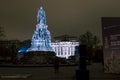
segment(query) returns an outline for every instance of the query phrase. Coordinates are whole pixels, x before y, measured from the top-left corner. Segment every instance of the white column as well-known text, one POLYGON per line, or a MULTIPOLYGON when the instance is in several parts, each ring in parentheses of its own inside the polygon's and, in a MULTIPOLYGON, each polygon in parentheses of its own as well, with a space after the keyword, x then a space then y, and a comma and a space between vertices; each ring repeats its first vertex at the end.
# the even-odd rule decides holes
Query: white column
POLYGON ((72 54, 71 55, 75 54, 74 53, 74 47, 72 45, 72 54))
POLYGON ((71 55, 71 45, 69 48, 69 55, 71 55))
POLYGON ((73 44, 73 55, 75 55, 75 46, 73 44))
POLYGON ((65 57, 69 56, 67 54, 67 46, 64 47, 66 47, 65 50, 65 57))
POLYGON ((59 48, 57 44, 56 48, 57 46, 57 54, 59 57, 59 48))
POLYGON ((59 54, 61 57, 61 46, 59 44, 59 54))
POLYGON ((60 46, 58 44, 58 51, 59 57, 61 55, 60 52, 60 46))
POLYGON ((64 56, 64 47, 62 45, 62 51, 61 49, 62 53, 61 51, 62 55, 60 56, 64 56))
POLYGON ((66 54, 68 59, 69 53, 68 55, 69 51, 69 46, 66 46, 66 54))

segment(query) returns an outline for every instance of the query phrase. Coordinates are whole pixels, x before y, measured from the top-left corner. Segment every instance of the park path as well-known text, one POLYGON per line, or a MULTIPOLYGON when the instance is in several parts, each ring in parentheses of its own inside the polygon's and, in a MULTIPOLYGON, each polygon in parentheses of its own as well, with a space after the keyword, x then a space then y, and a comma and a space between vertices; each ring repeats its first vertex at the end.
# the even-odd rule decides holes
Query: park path
POLYGON ((31 75, 29 77, 25 78, 15 78, 17 77, 13 78, 7 78, 9 77, 5 78, 6 77, 2 78, 0 76, 0 80, 75 80, 75 71, 77 68, 77 66, 69 66, 65 67, 60 67, 59 73, 54 73, 54 71, 53 67, 0 67, 0 75, 21 75, 22 76, 27 75, 31 75))
MULTIPOLYGON (((59 73, 56 73, 55 75, 53 67, 0 67, 0 80, 76 80, 75 77, 75 71, 78 70, 78 66, 63 66, 65 67, 60 67, 60 69, 59 73), (19 76, 19 78, 2 78, 1 75, 20 75, 22 76, 22 78, 19 76), (25 77, 25 75, 30 75, 27 77, 25 77)), ((103 67, 101 63, 91 63, 93 64, 88 66, 88 70, 90 71, 90 80, 120 80, 120 74, 112 74, 104 73, 103 71, 103 67)))

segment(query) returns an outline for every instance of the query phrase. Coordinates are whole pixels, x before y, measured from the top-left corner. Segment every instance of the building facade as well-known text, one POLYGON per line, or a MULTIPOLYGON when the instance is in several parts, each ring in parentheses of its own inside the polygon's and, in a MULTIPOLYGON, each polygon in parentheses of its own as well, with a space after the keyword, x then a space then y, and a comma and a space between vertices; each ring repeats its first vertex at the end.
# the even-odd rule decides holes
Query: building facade
POLYGON ((67 58, 66 59, 70 56, 74 56, 76 52, 76 46, 79 46, 79 42, 63 41, 61 42, 52 42, 51 45, 56 54, 57 57, 67 58))

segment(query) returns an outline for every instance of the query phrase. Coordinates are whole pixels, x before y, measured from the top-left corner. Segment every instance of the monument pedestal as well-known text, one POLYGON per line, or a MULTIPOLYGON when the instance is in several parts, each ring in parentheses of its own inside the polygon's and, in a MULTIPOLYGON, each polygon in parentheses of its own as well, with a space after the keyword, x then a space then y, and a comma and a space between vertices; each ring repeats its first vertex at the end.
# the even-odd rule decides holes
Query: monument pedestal
POLYGON ((21 62, 25 63, 38 64, 51 64, 54 57, 55 57, 55 53, 54 52, 46 51, 30 51, 32 52, 24 53, 24 58, 22 59, 25 59, 21 62))

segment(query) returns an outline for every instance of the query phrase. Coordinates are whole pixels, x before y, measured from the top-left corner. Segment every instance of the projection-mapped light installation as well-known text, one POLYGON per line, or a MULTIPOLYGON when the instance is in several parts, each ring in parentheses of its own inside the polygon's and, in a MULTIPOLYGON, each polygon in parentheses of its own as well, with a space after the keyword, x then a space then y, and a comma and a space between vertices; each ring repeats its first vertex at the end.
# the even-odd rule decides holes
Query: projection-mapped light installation
POLYGON ((27 49, 29 50, 26 51, 53 51, 52 47, 51 46, 51 37, 50 33, 47 29, 48 26, 46 24, 46 19, 45 10, 44 12, 43 7, 40 7, 39 11, 38 9, 37 22, 36 29, 32 37, 31 43, 31 47, 27 49))

